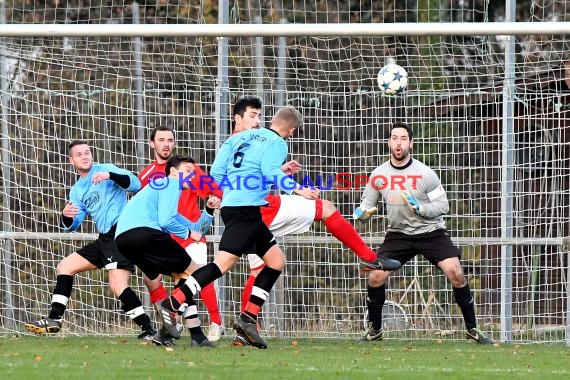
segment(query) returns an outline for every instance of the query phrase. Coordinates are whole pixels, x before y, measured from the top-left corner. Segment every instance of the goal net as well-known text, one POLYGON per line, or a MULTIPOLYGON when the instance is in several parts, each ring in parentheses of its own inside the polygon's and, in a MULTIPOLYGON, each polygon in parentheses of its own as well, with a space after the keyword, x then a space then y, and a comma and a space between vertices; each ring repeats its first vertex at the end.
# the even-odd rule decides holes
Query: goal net
MULTIPOLYGON (((264 124, 285 103, 297 107, 305 117, 305 128, 290 141, 290 155, 305 167, 298 177, 321 178, 332 187, 321 194, 349 218, 364 188, 360 180, 388 158, 386 136, 390 122, 406 121, 415 129, 413 155, 437 171, 448 193, 451 209, 445 218, 451 237, 461 249, 462 262, 475 297, 479 328, 494 335, 517 341, 568 341, 568 249, 562 242, 570 233, 570 60, 567 35, 461 36, 461 23, 505 21, 505 8, 484 0, 459 2, 444 0, 345 2, 241 1, 227 2, 160 1, 133 3, 127 1, 32 1, 14 0, 0 3, 3 24, 86 24, 83 37, 0 37, 2 225, 0 232, 0 334, 23 333, 23 323, 47 315, 59 260, 96 237, 93 223, 85 222, 78 233, 64 233, 56 227, 70 187, 77 177, 67 159, 67 143, 76 138, 90 142, 96 161, 114 164, 137 173, 152 159, 147 140, 152 127, 168 124, 176 130, 177 152, 188 153, 208 169, 219 145, 228 135, 230 105, 243 94, 262 97, 264 124), (262 24, 361 23, 459 23, 454 36, 230 37, 90 37, 88 32, 117 24, 214 24, 226 14, 228 24, 262 24), (390 98, 379 91, 375 78, 380 67, 393 62, 407 69, 410 85, 405 93, 390 98)), ((359 273, 356 256, 338 242, 317 222, 308 233, 283 239, 288 264, 262 314, 263 335, 281 337, 358 337, 365 327, 367 278, 359 273)), ((449 281, 420 255, 391 276, 387 287, 386 338, 463 338, 464 325, 449 281)), ((62 334, 132 334, 136 332, 108 288, 105 271, 89 271, 76 276, 62 334)), ((226 327, 239 311, 240 296, 248 271, 245 260, 216 284, 226 327)), ((516 21, 539 23, 566 21, 570 12, 564 0, 543 1, 518 0, 516 21)), ((387 224, 381 216, 355 227, 375 250, 380 246, 387 224)), ((139 271, 132 279, 132 288, 141 295, 147 294, 139 271)), ((213 256, 219 230, 215 228, 208 244, 213 256)))

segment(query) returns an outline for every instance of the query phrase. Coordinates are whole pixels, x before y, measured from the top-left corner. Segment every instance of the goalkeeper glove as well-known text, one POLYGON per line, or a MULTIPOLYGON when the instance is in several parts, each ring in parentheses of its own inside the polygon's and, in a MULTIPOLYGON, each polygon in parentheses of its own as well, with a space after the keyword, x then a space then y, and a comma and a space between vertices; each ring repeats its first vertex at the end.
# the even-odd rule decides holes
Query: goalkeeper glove
POLYGON ((368 221, 373 215, 377 213, 378 209, 377 207, 373 207, 373 208, 367 210, 363 210, 359 207, 357 207, 354 211, 353 216, 354 218, 359 220, 363 222, 368 221))
POLYGON ((416 213, 421 215, 422 210, 423 208, 422 206, 413 195, 407 192, 402 192, 402 197, 406 203, 409 208, 416 213))

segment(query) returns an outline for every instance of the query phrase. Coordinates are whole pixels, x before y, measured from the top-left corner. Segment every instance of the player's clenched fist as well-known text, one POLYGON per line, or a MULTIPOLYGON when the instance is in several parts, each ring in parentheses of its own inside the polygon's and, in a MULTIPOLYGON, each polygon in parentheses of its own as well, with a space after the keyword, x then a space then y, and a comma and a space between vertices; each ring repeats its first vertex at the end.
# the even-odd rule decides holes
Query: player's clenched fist
POLYGON ((110 178, 110 173, 108 172, 96 172, 98 173, 94 173, 92 177, 92 183, 94 184, 98 184, 110 178))
POLYGON ((210 196, 206 203, 207 207, 214 209, 216 209, 220 208, 221 204, 221 199, 215 196, 210 196))

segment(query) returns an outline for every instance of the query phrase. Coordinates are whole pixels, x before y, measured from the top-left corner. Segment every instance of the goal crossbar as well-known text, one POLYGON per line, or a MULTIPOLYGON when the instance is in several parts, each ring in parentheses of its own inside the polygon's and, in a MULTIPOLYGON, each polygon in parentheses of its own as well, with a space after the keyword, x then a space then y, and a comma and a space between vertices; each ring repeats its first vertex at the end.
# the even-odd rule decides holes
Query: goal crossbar
POLYGON ((146 24, 0 24, 0 37, 78 37, 82 36, 103 37, 161 37, 166 36, 177 37, 231 37, 288 36, 292 37, 341 36, 415 36, 432 35, 436 36, 449 35, 531 35, 535 34, 554 35, 561 35, 570 34, 570 22, 491 22, 487 23, 349 23, 327 24, 321 23, 305 24, 146 24))

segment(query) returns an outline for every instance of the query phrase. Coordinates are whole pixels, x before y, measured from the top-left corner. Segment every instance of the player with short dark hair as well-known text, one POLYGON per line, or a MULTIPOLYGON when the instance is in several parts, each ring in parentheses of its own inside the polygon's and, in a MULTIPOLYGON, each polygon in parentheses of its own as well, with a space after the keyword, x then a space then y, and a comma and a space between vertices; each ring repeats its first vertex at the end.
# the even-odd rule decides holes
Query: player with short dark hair
POLYGON ((211 171, 212 176, 224 191, 221 213, 225 226, 219 245, 219 250, 213 262, 197 270, 189 277, 184 285, 173 292, 171 297, 160 304, 164 315, 168 315, 190 300, 205 285, 212 282, 231 269, 248 248, 255 246, 257 254, 264 259, 265 266, 257 277, 252 294, 244 311, 234 322, 234 329, 251 344, 259 348, 267 348, 266 344, 257 331, 257 316, 270 291, 280 275, 285 263, 284 255, 262 219, 260 207, 266 204, 265 197, 272 186, 264 186, 263 182, 276 185, 288 193, 294 192, 307 198, 314 199, 318 197, 318 190, 303 188, 285 175, 281 169, 288 152, 288 148, 285 139, 291 136, 303 123, 302 115, 294 108, 289 106, 280 110, 274 115, 270 128, 254 129, 234 135, 224 142, 214 161, 211 171), (240 182, 244 177, 259 181, 250 187, 240 186, 240 182))
MULTIPOLYGON (((194 174, 190 180, 192 187, 181 193, 178 206, 178 212, 192 222, 197 222, 202 215, 198 202, 199 198, 215 201, 218 206, 223 192, 217 189, 215 182, 210 185, 209 176, 194 162, 194 174)), ((167 160, 172 156, 176 144, 174 130, 167 126, 158 126, 151 131, 149 144, 154 154, 154 160, 140 172, 139 179, 143 188, 158 177, 165 176, 167 160)), ((200 296, 207 309, 210 319, 210 328, 207 336, 208 340, 213 342, 218 341, 223 333, 222 319, 218 307, 218 302, 215 288, 213 283, 201 289, 200 296)), ((191 239, 182 239, 174 235, 173 239, 179 243, 186 251, 192 260, 189 270, 190 273, 207 263, 207 247, 205 235, 197 242, 191 239)), ((151 281, 145 275, 144 280, 150 294, 150 300, 154 305, 169 297, 168 293, 162 283, 162 275, 151 281)), ((175 342, 164 333, 159 343, 166 346, 172 346, 175 342)), ((182 285, 184 278, 174 286, 178 287, 182 285)), ((214 211, 206 207, 205 211, 211 213, 214 211)), ((165 332, 161 328, 161 333, 165 332)))
MULTIPOLYGON (((323 223, 328 232, 349 248, 362 260, 361 265, 366 268, 394 270, 399 268, 399 263, 379 257, 362 239, 351 223, 347 221, 330 201, 321 198, 309 199, 295 195, 277 194, 270 194, 265 198, 268 203, 260 209, 263 220, 273 234, 277 237, 293 234, 300 234, 308 231, 313 223, 319 221, 323 223)), ((232 116, 234 128, 233 134, 260 127, 261 101, 258 97, 248 96, 236 101, 232 116)), ((254 253, 248 252, 247 256, 250 268, 250 272, 242 293, 241 304, 241 312, 243 312, 251 294, 255 280, 264 266, 263 260, 254 253)), ((295 160, 288 162, 282 166, 282 170, 288 175, 294 174, 303 167, 295 160)), ((236 335, 233 340, 235 346, 247 345, 247 341, 243 337, 236 335)))
POLYGON ((94 163, 91 150, 87 142, 80 140, 70 142, 68 149, 70 163, 74 166, 80 177, 70 190, 69 199, 62 212, 61 227, 68 231, 76 231, 89 214, 93 219, 99 234, 97 239, 67 256, 58 264, 56 284, 52 297, 51 309, 47 317, 24 325, 28 331, 40 334, 59 332, 62 326, 63 318, 72 289, 75 274, 98 268, 108 270, 109 286, 114 295, 123 303, 122 310, 144 331, 138 337, 149 341, 155 333, 149 317, 145 312, 139 298, 129 286, 129 279, 134 267, 115 247, 114 235, 118 218, 127 202, 127 193, 140 190, 140 182, 132 173, 110 164, 94 163))
MULTIPOLYGON (((386 215, 389 225, 384 241, 379 251, 379 255, 397 260, 404 264, 420 253, 429 261, 440 269, 451 283, 455 299, 461 310, 466 328, 466 338, 473 340, 480 344, 491 344, 495 342, 477 328, 473 297, 461 265, 459 249, 453 244, 446 230, 446 226, 442 216, 449 211, 449 204, 446 193, 436 173, 423 163, 411 157, 413 135, 410 125, 398 122, 392 126, 388 144, 390 151, 390 159, 373 171, 363 193, 360 204, 353 213, 358 220, 367 221, 377 210, 378 203, 382 197, 386 205, 386 215)), ((392 272, 380 270, 374 270, 369 273, 369 285, 367 290, 368 330, 360 341, 378 341, 383 339, 382 322, 382 311, 385 300, 385 284, 392 272)))
MULTIPOLYGON (((182 192, 190 186, 187 180, 195 172, 194 161, 191 157, 173 155, 167 161, 165 169, 169 176, 161 178, 163 182, 154 186, 147 186, 137 193, 126 205, 118 221, 115 240, 119 251, 141 269, 150 280, 156 279, 161 274, 171 275, 175 280, 187 277, 191 259, 184 248, 172 238, 171 234, 185 240, 190 238, 198 242, 210 227, 214 216, 204 212, 199 220, 194 224, 178 212, 179 199, 182 192)), ((191 311, 187 315, 187 325, 190 329, 192 345, 204 347, 213 346, 202 332, 194 300, 189 300, 186 307, 191 311)), ((169 334, 176 339, 180 339, 180 334, 176 327, 176 312, 166 316, 160 314, 164 326, 169 334)), ((186 308, 181 308, 181 313, 186 308)))

